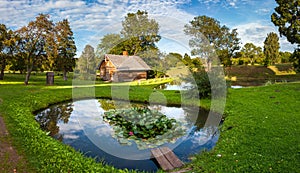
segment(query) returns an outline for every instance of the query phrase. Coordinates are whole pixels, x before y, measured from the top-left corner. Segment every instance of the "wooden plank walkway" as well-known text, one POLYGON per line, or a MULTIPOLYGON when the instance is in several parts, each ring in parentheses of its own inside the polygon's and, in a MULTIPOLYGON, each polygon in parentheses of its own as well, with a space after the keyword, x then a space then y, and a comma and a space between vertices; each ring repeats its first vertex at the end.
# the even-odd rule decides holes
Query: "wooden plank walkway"
POLYGON ((162 169, 166 171, 172 170, 176 168, 182 167, 184 165, 182 161, 174 154, 172 150, 171 150, 167 147, 162 147, 160 148, 156 148, 151 150, 151 152, 154 157, 157 161, 162 169))

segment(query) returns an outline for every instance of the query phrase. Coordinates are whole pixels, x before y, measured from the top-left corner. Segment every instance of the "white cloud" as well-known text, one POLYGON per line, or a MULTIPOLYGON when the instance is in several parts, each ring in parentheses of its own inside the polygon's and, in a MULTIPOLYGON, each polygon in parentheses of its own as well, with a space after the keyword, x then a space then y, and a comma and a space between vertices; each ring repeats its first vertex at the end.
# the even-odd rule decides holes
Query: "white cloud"
MULTIPOLYGON (((267 23, 263 23, 255 22, 257 23, 252 23, 244 24, 233 27, 238 29, 237 32, 239 33, 239 37, 241 38, 242 45, 246 44, 247 43, 252 43, 263 48, 264 44, 264 41, 267 36, 268 33, 273 32, 277 33, 279 37, 279 35, 277 29, 272 25, 267 23)), ((280 37, 279 42, 280 42, 280 46, 282 51, 293 51, 293 46, 287 41, 285 37, 280 37)))

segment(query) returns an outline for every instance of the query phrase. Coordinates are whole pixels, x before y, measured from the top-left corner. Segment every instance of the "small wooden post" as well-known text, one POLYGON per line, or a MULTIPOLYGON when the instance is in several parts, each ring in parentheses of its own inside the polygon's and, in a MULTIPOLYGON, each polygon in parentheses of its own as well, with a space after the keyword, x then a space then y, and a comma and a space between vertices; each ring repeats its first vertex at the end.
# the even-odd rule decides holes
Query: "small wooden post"
POLYGON ((54 72, 47 72, 46 75, 46 84, 49 85, 53 85, 54 83, 54 72))

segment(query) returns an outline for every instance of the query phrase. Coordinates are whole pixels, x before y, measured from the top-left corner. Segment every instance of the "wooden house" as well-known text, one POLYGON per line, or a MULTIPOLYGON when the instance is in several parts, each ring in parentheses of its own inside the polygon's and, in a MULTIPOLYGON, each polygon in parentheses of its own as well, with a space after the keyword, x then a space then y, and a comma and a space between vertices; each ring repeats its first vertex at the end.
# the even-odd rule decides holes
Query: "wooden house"
POLYGON ((151 70, 151 68, 138 56, 129 56, 125 54, 121 55, 118 55, 106 54, 101 62, 99 66, 100 73, 100 77, 104 80, 117 82, 130 81, 141 79, 147 79, 147 71, 151 70))

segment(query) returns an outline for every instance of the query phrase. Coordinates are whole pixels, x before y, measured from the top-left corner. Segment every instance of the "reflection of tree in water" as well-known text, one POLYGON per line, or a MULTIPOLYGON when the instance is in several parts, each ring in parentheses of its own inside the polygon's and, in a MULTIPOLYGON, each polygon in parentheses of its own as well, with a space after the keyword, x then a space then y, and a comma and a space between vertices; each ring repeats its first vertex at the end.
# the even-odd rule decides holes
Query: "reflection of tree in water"
POLYGON ((115 105, 113 100, 101 99, 99 99, 99 103, 101 104, 101 108, 106 111, 113 109, 115 109, 115 105))
POLYGON ((119 109, 123 109, 127 108, 136 107, 141 108, 145 106, 143 104, 135 103, 131 103, 126 101, 118 100, 98 99, 100 100, 98 100, 101 105, 101 108, 106 111, 107 111, 118 108, 119 109))
POLYGON ((206 110, 202 109, 198 107, 182 107, 187 114, 186 117, 186 121, 190 123, 195 124, 193 125, 197 127, 196 128, 195 130, 199 130, 204 127, 209 112, 206 110))
POLYGON ((59 126, 57 126, 58 122, 68 123, 70 116, 73 110, 71 102, 67 104, 62 104, 55 106, 51 107, 40 113, 36 116, 36 120, 39 122, 42 129, 50 132, 50 136, 54 137, 61 141, 63 139, 63 135, 61 134, 59 134, 59 126))

